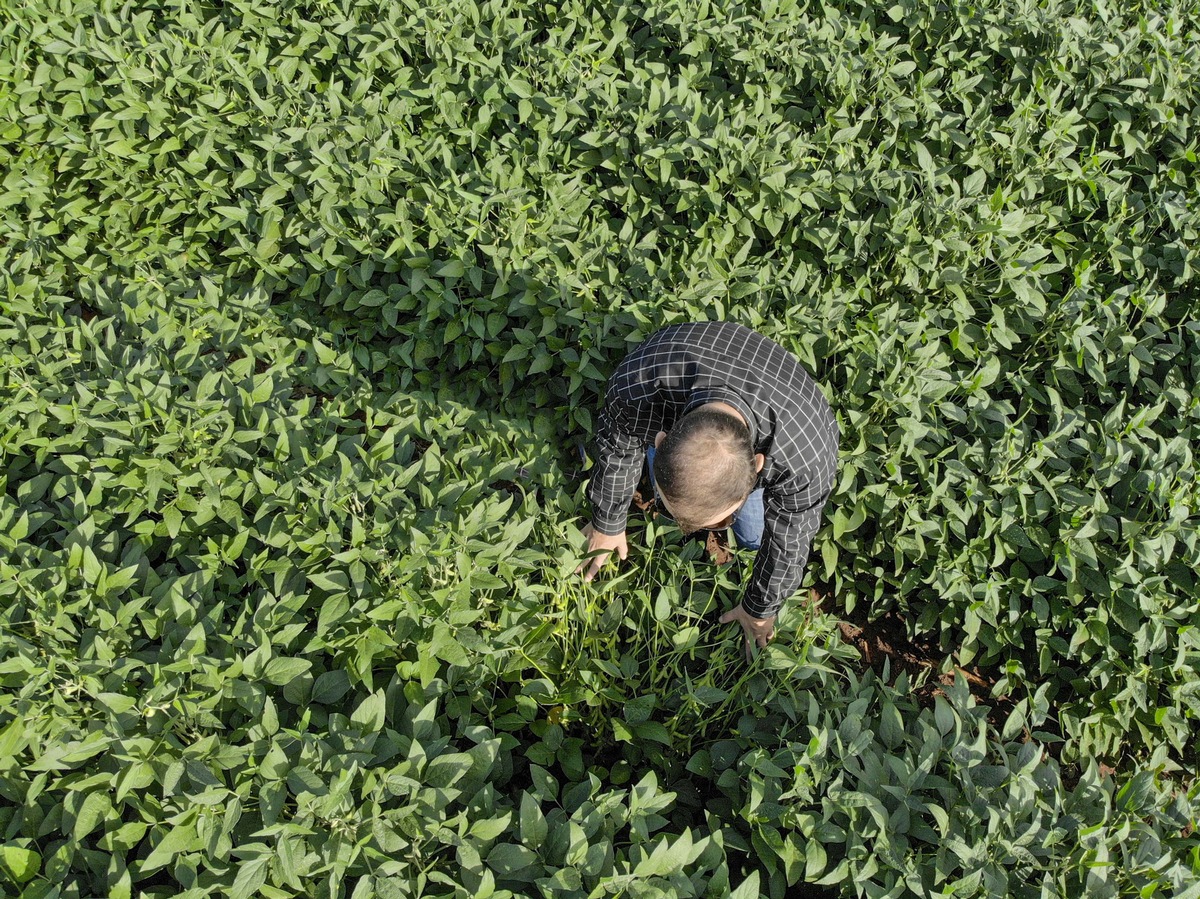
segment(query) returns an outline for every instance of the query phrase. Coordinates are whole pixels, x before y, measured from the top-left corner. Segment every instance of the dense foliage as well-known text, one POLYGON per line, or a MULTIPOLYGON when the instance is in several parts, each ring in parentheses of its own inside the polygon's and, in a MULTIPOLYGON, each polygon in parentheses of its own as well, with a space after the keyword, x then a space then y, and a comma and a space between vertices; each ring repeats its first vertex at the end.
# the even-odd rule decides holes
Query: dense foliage
POLYGON ((567 2, 114 4, 63 1, 5 5, 0 25, 0 335, 0 883, 21 896, 785 896, 790 887, 850 896, 1200 896, 1196 735, 1200 709, 1200 485, 1200 304, 1197 289, 1200 20, 1190 7, 1044 4, 567 2), (780 640, 748 667, 717 613, 737 602, 737 572, 713 567, 670 526, 636 517, 633 562, 586 587, 575 576, 586 471, 578 455, 612 365, 654 327, 692 318, 736 318, 790 347, 823 383, 844 431, 842 470, 809 573, 825 604, 789 603, 780 640), (972 666, 992 695, 866 668, 835 624, 889 616, 940 648, 942 672, 972 666))

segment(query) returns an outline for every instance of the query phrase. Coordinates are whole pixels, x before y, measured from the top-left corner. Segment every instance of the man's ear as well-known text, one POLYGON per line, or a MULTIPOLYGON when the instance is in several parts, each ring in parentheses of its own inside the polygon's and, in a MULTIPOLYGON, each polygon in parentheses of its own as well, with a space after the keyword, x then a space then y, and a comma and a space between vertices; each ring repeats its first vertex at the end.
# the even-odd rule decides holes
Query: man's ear
POLYGON ((654 439, 654 446, 656 450, 659 448, 662 442, 666 436, 666 432, 658 431, 654 439))
POLYGON ((765 455, 760 453, 755 455, 754 459, 756 468, 756 472, 761 472, 764 466, 765 462, 765 455))

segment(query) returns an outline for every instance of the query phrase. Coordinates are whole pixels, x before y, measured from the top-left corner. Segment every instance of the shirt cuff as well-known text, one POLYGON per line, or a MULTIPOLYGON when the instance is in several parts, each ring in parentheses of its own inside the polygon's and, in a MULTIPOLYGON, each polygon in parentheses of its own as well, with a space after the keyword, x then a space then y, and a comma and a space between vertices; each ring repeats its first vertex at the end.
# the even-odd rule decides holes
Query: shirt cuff
POLYGON ((593 510, 591 522, 594 531, 606 536, 614 536, 622 533, 626 530, 628 517, 627 513, 619 515, 610 513, 604 513, 598 510, 593 510))
POLYGON ((769 603, 760 603, 749 600, 743 596, 742 605, 743 610, 753 618, 761 620, 763 619, 777 616, 783 602, 781 602, 775 605, 774 609, 772 610, 769 603))

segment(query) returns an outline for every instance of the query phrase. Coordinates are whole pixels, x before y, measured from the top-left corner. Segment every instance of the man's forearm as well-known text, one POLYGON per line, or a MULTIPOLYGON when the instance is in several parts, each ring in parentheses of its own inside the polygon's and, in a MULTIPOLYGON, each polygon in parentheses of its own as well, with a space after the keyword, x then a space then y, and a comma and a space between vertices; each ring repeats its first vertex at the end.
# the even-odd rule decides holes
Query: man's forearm
POLYGON ((768 517, 762 546, 755 559, 753 572, 742 602, 743 608, 754 618, 769 618, 777 615, 786 600, 799 589, 810 552, 812 540, 819 525, 821 509, 817 508, 774 520, 768 517))
POLYGON ((637 438, 624 432, 620 425, 618 410, 609 405, 601 413, 595 444, 596 452, 596 464, 588 490, 588 497, 592 507, 592 527, 603 535, 615 535, 625 531, 629 506, 640 476, 644 450, 637 438))
POLYGON ((609 460, 598 462, 587 494, 592 506, 592 526, 597 532, 607 535, 615 535, 625 531, 629 505, 635 490, 639 472, 636 467, 630 484, 629 467, 627 460, 609 460))

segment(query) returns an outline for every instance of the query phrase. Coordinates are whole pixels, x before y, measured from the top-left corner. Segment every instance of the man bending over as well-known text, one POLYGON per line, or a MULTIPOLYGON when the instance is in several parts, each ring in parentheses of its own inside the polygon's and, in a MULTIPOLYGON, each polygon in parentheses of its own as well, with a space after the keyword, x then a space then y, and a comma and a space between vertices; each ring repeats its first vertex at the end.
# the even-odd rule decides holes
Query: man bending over
POLYGON ((739 546, 757 551, 753 573, 740 604, 719 619, 723 623, 738 621, 745 630, 747 656, 770 641, 781 604, 798 588, 824 505, 833 487, 839 431, 821 390, 793 356, 774 342, 735 322, 705 322, 670 326, 653 334, 621 362, 610 380, 596 438, 597 462, 587 491, 593 508, 591 523, 583 528, 592 557, 578 569, 591 581, 613 550, 624 560, 628 551, 625 531, 629 506, 646 458, 661 509, 687 533, 703 529, 720 530, 732 525, 739 546))

